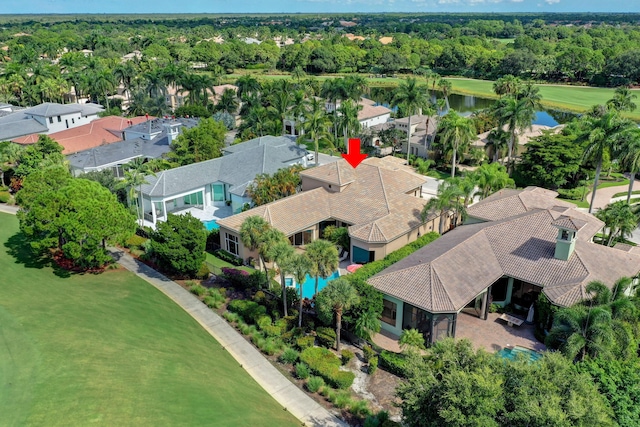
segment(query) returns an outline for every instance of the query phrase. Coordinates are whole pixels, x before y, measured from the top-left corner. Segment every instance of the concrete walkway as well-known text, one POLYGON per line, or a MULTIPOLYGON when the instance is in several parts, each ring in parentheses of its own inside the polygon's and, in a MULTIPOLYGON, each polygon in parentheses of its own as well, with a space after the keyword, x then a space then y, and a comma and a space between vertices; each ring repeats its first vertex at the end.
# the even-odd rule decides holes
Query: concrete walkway
POLYGON ((117 248, 109 248, 110 252, 119 264, 131 271, 161 291, 187 312, 228 351, 259 385, 265 389, 272 397, 306 426, 327 426, 344 427, 348 426, 341 421, 286 378, 229 324, 200 301, 196 297, 176 283, 117 248))
POLYGON ((15 214, 18 212, 19 208, 20 207, 10 205, 2 204, 0 204, 0 212, 16 215, 15 214))
MULTIPOLYGON (((619 186, 609 187, 597 190, 595 199, 594 204, 594 211, 605 207, 613 201, 622 200, 626 200, 626 196, 612 200, 614 194, 628 191, 628 184, 624 184, 619 186)), ((640 190, 640 180, 635 180, 633 185, 634 190, 640 190)), ((585 199, 588 203, 591 201, 591 192, 587 194, 585 199)), ((632 195, 632 197, 637 197, 637 195, 632 195)))

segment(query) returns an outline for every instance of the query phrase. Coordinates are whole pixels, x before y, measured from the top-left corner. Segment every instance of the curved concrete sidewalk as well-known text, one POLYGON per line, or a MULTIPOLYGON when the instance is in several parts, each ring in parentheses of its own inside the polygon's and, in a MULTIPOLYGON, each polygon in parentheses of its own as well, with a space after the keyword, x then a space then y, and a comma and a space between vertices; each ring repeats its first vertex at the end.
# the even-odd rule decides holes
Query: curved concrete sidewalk
POLYGON ((173 281, 122 251, 116 248, 109 248, 111 253, 119 264, 131 271, 158 289, 170 298, 187 312, 228 351, 259 385, 265 389, 273 398, 305 425, 310 426, 324 426, 347 427, 344 423, 315 401, 285 377, 233 328, 223 319, 215 313, 189 292, 173 281))

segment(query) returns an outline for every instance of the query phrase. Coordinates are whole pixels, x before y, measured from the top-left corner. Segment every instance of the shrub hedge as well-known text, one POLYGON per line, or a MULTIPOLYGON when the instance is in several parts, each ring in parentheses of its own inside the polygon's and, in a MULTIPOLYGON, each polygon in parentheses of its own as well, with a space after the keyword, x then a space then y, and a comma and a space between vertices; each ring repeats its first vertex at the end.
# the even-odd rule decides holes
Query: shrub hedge
POLYGON ((266 315, 266 308, 252 301, 244 300, 232 300, 228 305, 229 310, 236 313, 242 317, 245 322, 256 323, 259 318, 266 315))
POLYGON ((316 334, 318 341, 319 345, 327 348, 331 348, 336 342, 336 332, 332 328, 326 327, 318 327, 316 330, 316 334))
POLYGON ((389 372, 396 375, 400 377, 407 377, 406 366, 406 356, 400 353, 391 352, 384 349, 379 355, 379 365, 389 372))
POLYGON ((125 245, 128 248, 142 248, 142 246, 148 239, 144 237, 134 234, 126 240, 125 245))
POLYGON ((354 372, 340 370, 341 363, 340 358, 327 349, 318 347, 306 348, 300 355, 300 360, 307 364, 312 373, 322 377, 329 386, 341 389, 345 389, 351 386, 355 378, 354 372))
POLYGON ((219 250, 214 251, 214 255, 215 255, 219 258, 236 266, 242 266, 243 264, 243 259, 227 251, 222 249, 217 249, 219 250))
POLYGON ((305 350, 305 349, 313 347, 315 342, 315 337, 310 335, 306 336, 304 336, 297 338, 296 343, 297 347, 301 350, 305 350))
POLYGON ((221 270, 224 277, 231 283, 234 288, 243 289, 256 289, 265 283, 265 276, 263 272, 257 270, 250 273, 244 270, 226 267, 223 267, 221 270))

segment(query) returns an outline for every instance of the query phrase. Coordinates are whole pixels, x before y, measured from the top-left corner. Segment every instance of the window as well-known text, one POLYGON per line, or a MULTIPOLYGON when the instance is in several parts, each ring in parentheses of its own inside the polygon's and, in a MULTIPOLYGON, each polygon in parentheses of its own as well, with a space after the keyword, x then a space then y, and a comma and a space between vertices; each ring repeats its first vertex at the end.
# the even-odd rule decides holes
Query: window
POLYGON ((76 119, 72 118, 72 124, 75 124, 75 120, 76 119))
POLYGON ((224 201, 225 199, 224 188, 224 184, 212 184, 212 201, 224 201))
POLYGON ((198 193, 194 193, 184 196, 183 201, 185 205, 203 205, 203 196, 202 192, 196 192, 198 193))
POLYGON ((397 308, 397 304, 384 298, 383 303, 383 310, 381 316, 381 320, 386 323, 395 327, 396 326, 397 308))
POLYGON ((49 117, 49 123, 52 124, 53 124, 53 117, 49 117))
POLYGON ((313 240, 313 234, 312 230, 305 230, 307 231, 297 233, 291 236, 289 236, 289 239, 292 245, 296 246, 300 246, 308 244, 313 240))
POLYGON ((561 233, 561 240, 569 241, 570 240, 568 231, 564 230, 562 230, 561 233))
POLYGON ((238 243, 238 237, 234 235, 227 233, 225 233, 225 242, 226 250, 231 253, 237 256, 239 256, 238 243))
POLYGON ((60 123, 62 121, 61 116, 57 116, 57 121, 60 123))

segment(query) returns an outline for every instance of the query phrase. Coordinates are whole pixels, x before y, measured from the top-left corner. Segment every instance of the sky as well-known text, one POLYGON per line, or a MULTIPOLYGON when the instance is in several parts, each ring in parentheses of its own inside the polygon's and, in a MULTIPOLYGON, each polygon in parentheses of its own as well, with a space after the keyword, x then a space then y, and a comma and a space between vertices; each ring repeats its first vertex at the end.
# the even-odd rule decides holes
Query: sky
POLYGON ((241 0, 237 1, 221 0, 188 0, 184 1, 172 0, 0 0, 0 14, 51 13, 291 13, 322 12, 327 13, 360 12, 365 13, 370 12, 493 12, 640 12, 640 0, 241 0))

